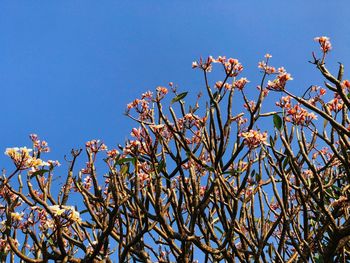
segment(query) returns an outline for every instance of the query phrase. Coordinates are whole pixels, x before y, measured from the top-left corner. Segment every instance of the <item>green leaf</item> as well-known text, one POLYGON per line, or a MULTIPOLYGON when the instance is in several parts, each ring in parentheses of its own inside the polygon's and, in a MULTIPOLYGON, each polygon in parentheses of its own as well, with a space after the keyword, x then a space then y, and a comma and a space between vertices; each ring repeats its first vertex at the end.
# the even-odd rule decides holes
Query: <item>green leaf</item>
POLYGON ((117 164, 122 164, 130 162, 134 162, 135 160, 135 158, 123 158, 119 160, 118 159, 117 164))
POLYGON ((270 144, 273 148, 275 144, 275 142, 272 136, 269 136, 269 137, 270 144))
POLYGON ((165 167, 165 161, 163 160, 159 163, 158 164, 157 169, 157 173, 160 173, 165 167))
POLYGON ((256 173, 255 169, 253 169, 253 172, 252 170, 251 174, 252 179, 254 177, 256 173))
POLYGON ((179 94, 177 96, 171 100, 171 104, 172 104, 179 101, 183 99, 187 96, 188 92, 184 92, 179 94))
POLYGON ((256 179, 256 182, 261 182, 259 181, 263 178, 262 177, 260 173, 256 173, 255 175, 256 179))
POLYGON ((120 170, 120 174, 124 175, 124 174, 128 172, 129 168, 129 166, 127 165, 123 165, 120 170))
POLYGON ((41 170, 37 171, 32 174, 31 174, 30 178, 32 178, 38 175, 41 176, 46 173, 50 171, 48 170, 42 169, 44 170, 41 170))
POLYGON ((215 169, 212 167, 208 166, 204 167, 207 168, 205 169, 211 172, 215 172, 215 169))
POLYGON ((318 254, 316 255, 315 255, 314 259, 316 263, 323 263, 324 261, 322 255, 318 254))
POLYGON ((289 162, 289 157, 287 156, 284 160, 282 164, 283 169, 285 169, 287 166, 289 162))
POLYGON ((279 130, 281 130, 282 126, 282 121, 281 117, 277 114, 274 114, 273 117, 273 122, 275 127, 279 130))

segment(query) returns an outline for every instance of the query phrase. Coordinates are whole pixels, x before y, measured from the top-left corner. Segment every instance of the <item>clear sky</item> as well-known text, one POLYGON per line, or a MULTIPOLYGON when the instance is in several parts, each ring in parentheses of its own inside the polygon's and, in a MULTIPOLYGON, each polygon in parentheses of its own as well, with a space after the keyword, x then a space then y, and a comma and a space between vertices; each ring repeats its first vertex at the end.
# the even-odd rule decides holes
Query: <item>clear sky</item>
MULTIPOLYGON (((273 65, 284 66, 295 77, 291 86, 297 92, 321 79, 312 65, 307 62, 311 57, 311 52, 319 47, 312 41, 315 36, 325 35, 330 37, 334 47, 331 53, 332 62, 341 61, 350 66, 350 26, 349 21, 350 1, 307 0, 283 1, 279 0, 265 1, 257 0, 203 1, 107 1, 0 1, 0 73, 1 107, 0 152, 7 147, 30 145, 27 135, 34 133, 47 140, 52 149, 51 158, 63 161, 64 154, 68 154, 72 147, 82 147, 85 141, 92 139, 102 139, 111 148, 128 138, 133 123, 123 115, 126 104, 143 92, 172 81, 178 84, 181 90, 196 93, 204 87, 199 73, 191 70, 191 62, 200 56, 221 55, 238 58, 245 67, 244 76, 251 80, 252 90, 257 84, 260 76, 257 69, 257 63, 267 51, 273 55, 273 65)), ((1 152, 0 167, 12 167, 10 162, 1 152)), ((345 77, 350 77, 346 70, 345 77)))

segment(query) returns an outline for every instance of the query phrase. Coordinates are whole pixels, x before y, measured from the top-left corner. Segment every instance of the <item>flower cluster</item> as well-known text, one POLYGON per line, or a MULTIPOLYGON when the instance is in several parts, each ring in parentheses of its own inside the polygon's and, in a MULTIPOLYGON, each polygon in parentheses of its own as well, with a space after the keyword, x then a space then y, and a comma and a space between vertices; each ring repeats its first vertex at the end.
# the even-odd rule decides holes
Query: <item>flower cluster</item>
POLYGON ((302 108, 300 104, 298 103, 294 105, 292 104, 291 99, 293 99, 289 96, 286 96, 281 98, 279 102, 275 104, 285 110, 286 115, 285 117, 285 121, 290 122, 296 125, 308 125, 311 121, 316 120, 317 120, 317 115, 316 115, 312 112, 308 112, 306 109, 302 108))
POLYGON ((243 138, 244 138, 245 141, 244 141, 247 146, 251 149, 257 148, 258 147, 262 144, 267 144, 267 132, 261 133, 260 131, 251 129, 247 132, 242 132, 238 135, 243 138))
POLYGON ((285 71, 284 68, 280 68, 279 70, 279 74, 277 75, 276 79, 272 81, 268 81, 267 88, 269 90, 280 91, 284 90, 286 84, 288 80, 293 80, 293 79, 290 74, 285 71))
POLYGON ((159 95, 162 96, 166 95, 168 93, 168 89, 166 87, 158 86, 156 89, 159 95))
POLYGON ((119 151, 117 149, 114 149, 107 151, 107 155, 108 157, 114 159, 112 158, 116 158, 119 154, 119 151))
POLYGON ((335 98, 329 101, 329 102, 324 106, 328 108, 328 110, 332 111, 337 112, 343 109, 344 105, 344 103, 342 99, 337 97, 335 97, 335 98))
POLYGON ((322 50, 322 52, 326 54, 327 53, 332 49, 332 46, 330 42, 328 37, 324 36, 320 36, 322 37, 315 37, 314 40, 318 42, 319 42, 321 50, 322 50))
POLYGON ((231 90, 232 89, 232 85, 230 85, 230 84, 226 82, 227 83, 223 83, 222 81, 218 81, 215 83, 215 87, 220 90, 222 87, 227 90, 231 90))
POLYGON ((49 149, 48 144, 47 142, 43 140, 44 141, 39 140, 39 139, 37 134, 30 134, 30 136, 29 136, 33 143, 34 148, 39 152, 48 152, 50 151, 50 147, 49 149))
POLYGON ((242 91, 246 84, 250 82, 247 78, 242 78, 238 80, 236 80, 233 84, 233 86, 237 89, 242 91))
POLYGON ((249 112, 254 112, 256 107, 256 102, 253 100, 249 101, 248 103, 246 103, 243 105, 245 109, 246 108, 249 112))
POLYGON ((342 83, 342 87, 345 88, 349 89, 348 90, 349 92, 350 88, 350 81, 348 80, 344 80, 342 83))
POLYGON ((268 63, 269 59, 272 58, 272 55, 268 54, 265 55, 266 61, 260 61, 258 64, 258 68, 262 69, 265 73, 269 75, 272 74, 276 73, 276 71, 275 67, 269 66, 268 63))
POLYGON ((126 146, 123 149, 123 155, 127 155, 131 153, 136 154, 144 154, 150 151, 150 148, 152 144, 152 139, 148 134, 144 128, 138 127, 140 128, 133 128, 130 135, 135 138, 135 140, 131 140, 127 142, 126 146))
POLYGON ((72 206, 54 205, 49 207, 53 215, 60 217, 64 216, 64 217, 72 222, 81 223, 82 221, 81 217, 80 219, 80 214, 77 210, 76 212, 75 208, 72 206))
MULTIPOLYGON (((0 238, 0 254, 7 254, 10 250, 11 249, 10 246, 9 242, 7 241, 7 237, 3 238, 0 238)), ((17 239, 15 239, 14 242, 16 247, 18 247, 20 245, 17 239)))
POLYGON ((21 170, 25 170, 31 168, 37 169, 40 166, 48 166, 51 165, 47 162, 45 162, 40 159, 30 155, 30 152, 32 152, 32 149, 29 149, 25 147, 17 148, 19 147, 15 147, 13 148, 7 148, 5 152, 5 154, 9 156, 13 161, 17 169, 21 170))
MULTIPOLYGON (((127 105, 127 108, 126 113, 129 114, 130 110, 133 109, 139 114, 139 120, 141 121, 150 120, 152 117, 152 111, 150 108, 150 104, 152 100, 153 93, 149 91, 144 93, 143 92, 141 99, 136 99, 127 105)), ((164 95, 165 90, 163 90, 162 93, 164 95)))
POLYGON ((11 219, 14 221, 19 221, 23 220, 23 217, 24 213, 22 212, 20 213, 16 212, 12 212, 11 215, 11 219))
POLYGON ((177 124, 180 129, 181 129, 185 128, 190 129, 194 126, 198 129, 202 128, 205 124, 207 119, 207 117, 204 117, 202 118, 194 114, 190 113, 187 113, 183 118, 179 118, 177 124))
POLYGON ((227 75, 227 76, 232 77, 236 77, 239 73, 243 71, 243 67, 241 63, 236 59, 232 58, 228 58, 228 59, 224 56, 220 56, 216 58, 216 59, 211 56, 209 56, 205 62, 201 57, 199 61, 194 61, 192 64, 192 68, 200 68, 207 72, 210 72, 212 68, 212 64, 215 63, 220 63, 222 64, 227 75))
POLYGON ((107 146, 103 143, 99 141, 101 140, 92 140, 87 142, 86 141, 85 147, 86 145, 87 150, 91 152, 96 154, 96 153, 101 151, 105 151, 107 150, 107 146))

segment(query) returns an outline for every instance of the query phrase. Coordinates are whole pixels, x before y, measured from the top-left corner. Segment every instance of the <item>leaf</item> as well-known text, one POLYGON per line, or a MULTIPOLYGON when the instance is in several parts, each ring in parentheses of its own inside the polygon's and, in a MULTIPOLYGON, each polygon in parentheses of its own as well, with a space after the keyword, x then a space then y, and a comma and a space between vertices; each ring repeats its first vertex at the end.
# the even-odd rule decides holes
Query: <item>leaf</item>
POLYGON ((204 167, 207 168, 205 169, 211 172, 215 172, 215 169, 212 167, 208 166, 204 167))
POLYGON ((256 182, 260 182, 262 178, 261 174, 260 173, 256 173, 255 178, 256 176, 256 182))
POLYGON ((188 92, 184 92, 179 94, 177 96, 171 100, 171 104, 172 104, 179 101, 183 99, 187 96, 188 92))
POLYGON ((135 158, 123 158, 119 160, 118 159, 117 164, 122 164, 130 162, 134 162, 135 160, 135 158))
POLYGON ((127 165, 123 165, 120 170, 120 174, 124 175, 125 174, 128 172, 129 168, 129 166, 127 165))
POLYGON ((323 263, 324 261, 322 255, 318 254, 316 255, 315 255, 314 259, 316 263, 323 263))
POLYGON ((163 160, 158 164, 157 169, 157 173, 160 173, 165 167, 165 161, 163 160))
POLYGON ((283 169, 287 169, 286 168, 289 162, 289 157, 287 156, 284 160, 282 164, 283 169))
POLYGON ((281 117, 277 114, 274 114, 273 117, 273 122, 275 127, 279 130, 281 130, 282 126, 282 121, 281 117))
POLYGON ((328 120, 326 119, 324 119, 323 125, 323 129, 324 127, 325 129, 328 124, 328 120))
POLYGON ((255 169, 253 169, 253 172, 252 170, 251 174, 252 179, 254 177, 256 173, 255 169))
POLYGON ((42 169, 44 170, 41 170, 37 171, 32 174, 31 174, 30 178, 32 178, 38 175, 42 176, 44 174, 50 171, 48 170, 42 169))

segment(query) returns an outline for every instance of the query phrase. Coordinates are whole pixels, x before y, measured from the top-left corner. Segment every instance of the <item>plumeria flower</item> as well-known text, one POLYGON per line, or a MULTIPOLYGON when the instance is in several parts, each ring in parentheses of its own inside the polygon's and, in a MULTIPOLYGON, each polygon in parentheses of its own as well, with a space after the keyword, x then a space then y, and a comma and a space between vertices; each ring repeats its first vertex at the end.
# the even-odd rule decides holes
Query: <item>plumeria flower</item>
POLYGON ((23 212, 19 213, 18 212, 14 212, 10 214, 12 219, 12 220, 16 221, 20 221, 23 220, 23 216, 24 214, 23 212))
POLYGON ((238 80, 237 80, 233 83, 233 87, 237 88, 237 89, 242 91, 246 84, 250 82, 247 78, 242 78, 238 80))
POLYGON ((245 139, 245 144, 251 149, 257 148, 258 147, 262 144, 267 144, 267 132, 261 133, 260 131, 256 130, 250 130, 247 132, 243 132, 239 134, 239 136, 245 139))
POLYGON ((322 37, 315 37, 314 40, 318 42, 319 42, 321 50, 322 50, 322 52, 326 54, 327 53, 332 49, 332 46, 330 42, 328 37, 324 36, 320 36, 322 37))
POLYGON ((49 166, 50 164, 38 158, 30 156, 30 152, 33 150, 25 147, 17 148, 19 147, 15 147, 13 148, 7 148, 5 152, 5 154, 9 156, 13 161, 17 169, 23 170, 31 168, 35 168, 36 169, 40 166, 49 166))
POLYGON ((77 212, 73 206, 55 205, 49 207, 52 213, 56 216, 68 215, 67 216, 67 218, 72 221, 77 223, 81 223, 82 221, 80 217, 80 213, 78 211, 77 212))
POLYGON ((284 90, 286 84, 288 80, 293 80, 293 79, 290 74, 284 71, 280 73, 279 74, 276 79, 272 81, 268 81, 267 89, 276 91, 280 91, 284 90))

